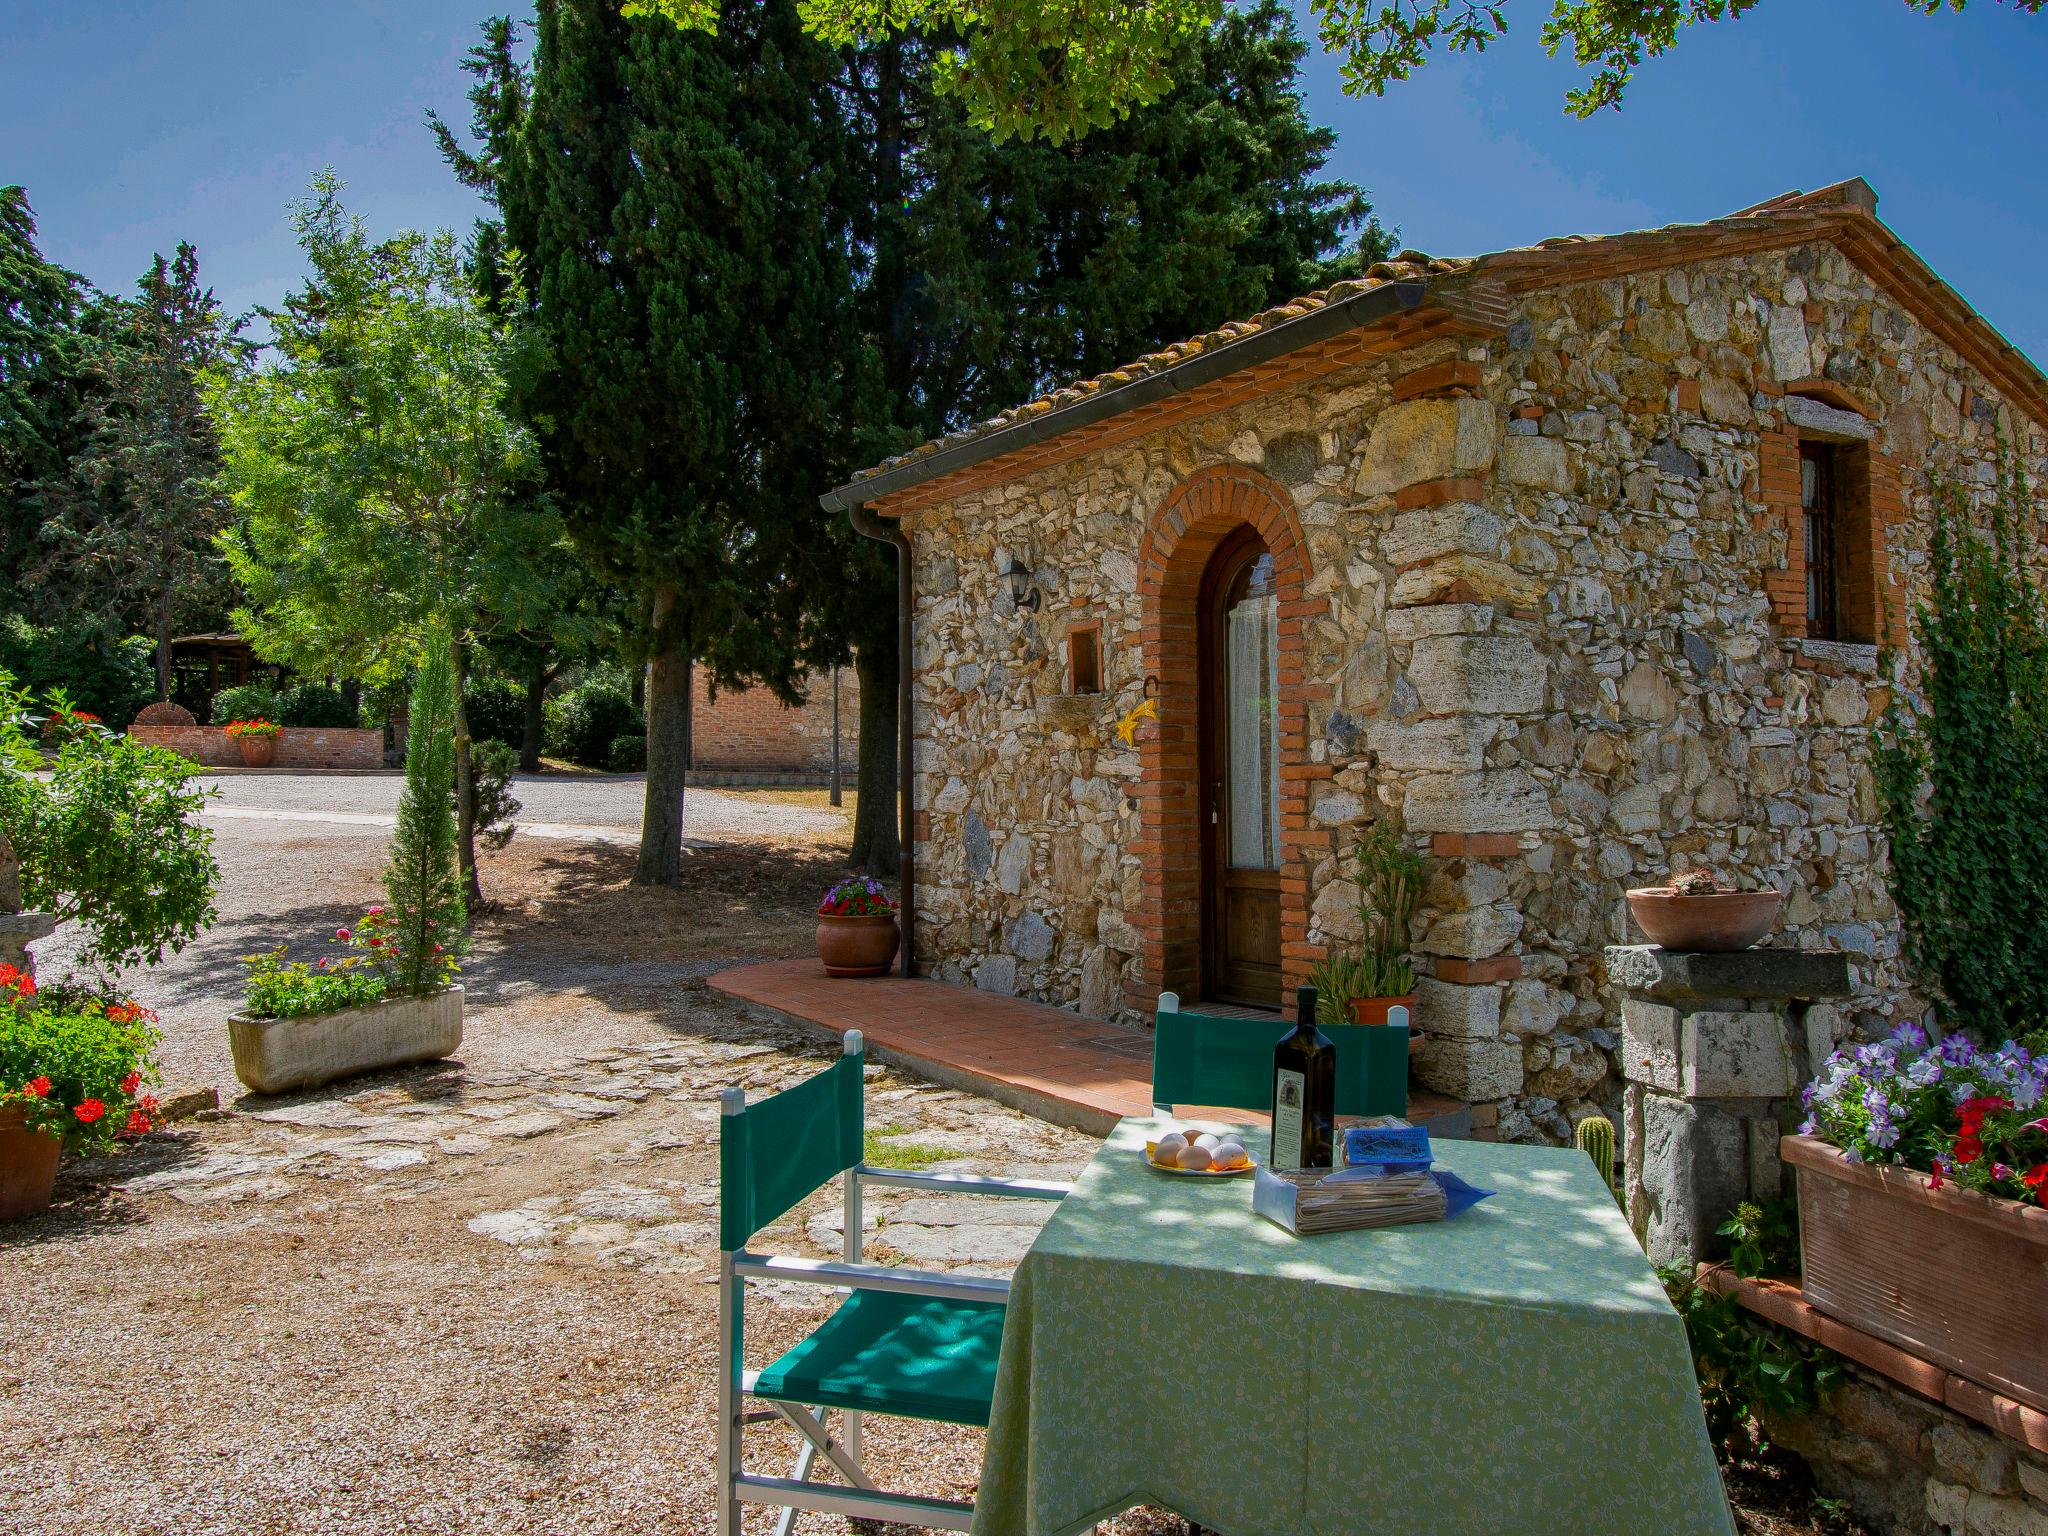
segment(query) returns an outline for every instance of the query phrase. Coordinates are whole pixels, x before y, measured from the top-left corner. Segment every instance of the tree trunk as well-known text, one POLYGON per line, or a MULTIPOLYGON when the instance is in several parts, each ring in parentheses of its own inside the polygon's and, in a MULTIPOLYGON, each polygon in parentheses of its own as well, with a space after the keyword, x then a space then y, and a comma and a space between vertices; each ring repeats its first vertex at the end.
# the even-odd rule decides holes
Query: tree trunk
POLYGON ((475 800, 470 741, 466 710, 466 691, 469 674, 467 645, 458 639, 452 646, 454 662, 454 749, 458 834, 458 860, 468 905, 472 912, 482 910, 483 902, 475 856, 475 800))
POLYGON ((544 706, 547 689, 554 670, 537 662, 527 681, 519 761, 520 771, 527 773, 539 773, 545 721, 544 706))
POLYGON ((675 587, 666 587, 656 594, 653 616, 656 649, 647 675, 647 770, 641 846, 633 883, 644 885, 673 885, 679 881, 684 828, 688 722, 689 652, 678 617, 682 597, 675 587))
POLYGON ((157 699, 164 702, 170 699, 172 664, 173 596, 168 586, 159 599, 157 618, 157 650, 156 661, 157 683, 157 699))
POLYGON ((862 646, 855 659, 860 691, 857 788, 852 855, 855 863, 878 876, 893 876, 899 871, 901 859, 897 804, 897 665, 894 629, 862 646))

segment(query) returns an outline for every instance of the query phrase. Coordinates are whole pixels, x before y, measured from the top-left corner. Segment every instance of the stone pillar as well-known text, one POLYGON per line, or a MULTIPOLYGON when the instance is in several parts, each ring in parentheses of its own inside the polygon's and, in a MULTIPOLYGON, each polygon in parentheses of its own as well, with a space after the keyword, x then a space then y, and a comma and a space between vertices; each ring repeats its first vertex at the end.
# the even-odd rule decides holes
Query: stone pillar
POLYGON ((55 914, 37 912, 21 913, 21 891, 18 862, 10 840, 0 831, 0 963, 12 964, 30 976, 34 975, 33 957, 28 953, 27 945, 49 935, 58 923, 55 914))
POLYGON ((1654 1263, 1698 1262, 1716 1247, 1715 1231, 1737 1203, 1780 1194, 1778 1139, 1797 1120, 1799 1093, 1842 1033, 1838 1011, 1825 1003, 1852 993, 1847 956, 1772 948, 1715 954, 1668 951, 1655 946, 1616 946, 1605 949, 1609 985, 1621 996, 1626 1200, 1629 1220, 1654 1263))

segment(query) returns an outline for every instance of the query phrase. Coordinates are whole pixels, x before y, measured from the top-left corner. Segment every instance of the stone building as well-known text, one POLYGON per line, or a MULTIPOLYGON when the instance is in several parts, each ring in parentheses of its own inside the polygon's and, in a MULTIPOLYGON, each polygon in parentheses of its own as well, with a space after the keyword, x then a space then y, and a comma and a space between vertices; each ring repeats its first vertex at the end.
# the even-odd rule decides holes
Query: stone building
POLYGON ((1622 892, 1688 866, 1790 893, 1775 943, 1849 953, 1857 992, 1847 1023, 1915 1009, 1885 883, 1866 739, 1894 684, 1879 659, 1923 583, 1931 482, 1987 493, 2001 441, 2036 470, 2048 447, 2048 381, 1876 218, 1876 195, 1859 179, 1699 223, 1443 261, 1408 252, 1354 280, 1178 345, 890 461, 825 499, 901 530, 913 554, 915 958, 927 974, 1110 1016, 1146 1017, 1160 991, 1273 1005, 1318 956, 1358 934, 1344 854, 1362 823, 1396 813, 1433 870, 1415 933, 1424 1084, 1475 1103, 1503 1137, 1551 1137, 1615 1090, 1616 1006, 1604 987, 1602 947, 1632 939, 1622 892), (1117 728, 1147 698, 1156 710, 1124 743, 1117 728))

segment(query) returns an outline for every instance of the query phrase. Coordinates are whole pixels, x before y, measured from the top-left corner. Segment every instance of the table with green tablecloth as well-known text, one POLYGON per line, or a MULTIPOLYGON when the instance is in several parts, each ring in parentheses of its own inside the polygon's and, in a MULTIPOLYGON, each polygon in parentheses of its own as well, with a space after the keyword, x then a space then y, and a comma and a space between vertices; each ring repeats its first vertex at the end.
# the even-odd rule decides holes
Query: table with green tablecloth
MULTIPOLYGON (((1066 1536, 1138 1503, 1160 1504, 1229 1536, 1503 1536, 1616 1531, 1638 1536, 1731 1536, 1733 1526, 1706 1431, 1682 1323, 1591 1162, 1578 1150, 1437 1141, 1436 1164, 1497 1195, 1450 1221, 1298 1238, 1251 1211, 1252 1180, 1175 1178, 1147 1168, 1141 1150, 1165 1123, 1137 1117, 1121 1122, 1023 1260, 1014 1279, 973 1526, 976 1536, 1066 1536)), ((1246 1143, 1263 1157, 1265 1135, 1249 1132, 1246 1143)))

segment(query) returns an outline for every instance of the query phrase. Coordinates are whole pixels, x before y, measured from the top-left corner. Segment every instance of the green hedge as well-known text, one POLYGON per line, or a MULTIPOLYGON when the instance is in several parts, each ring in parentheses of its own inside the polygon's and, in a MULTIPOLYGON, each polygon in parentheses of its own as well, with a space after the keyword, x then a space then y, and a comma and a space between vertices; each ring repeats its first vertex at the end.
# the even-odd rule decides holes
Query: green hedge
POLYGON ((105 727, 121 731, 155 695, 154 646, 146 637, 125 636, 101 619, 87 617, 62 626, 36 627, 18 614, 0 619, 0 668, 33 693, 62 687, 75 708, 98 716, 105 727))
POLYGON ((643 731, 642 717, 626 692, 603 682, 591 682, 563 694, 557 710, 551 712, 551 732, 547 744, 549 753, 589 767, 609 767, 613 742, 643 731))

